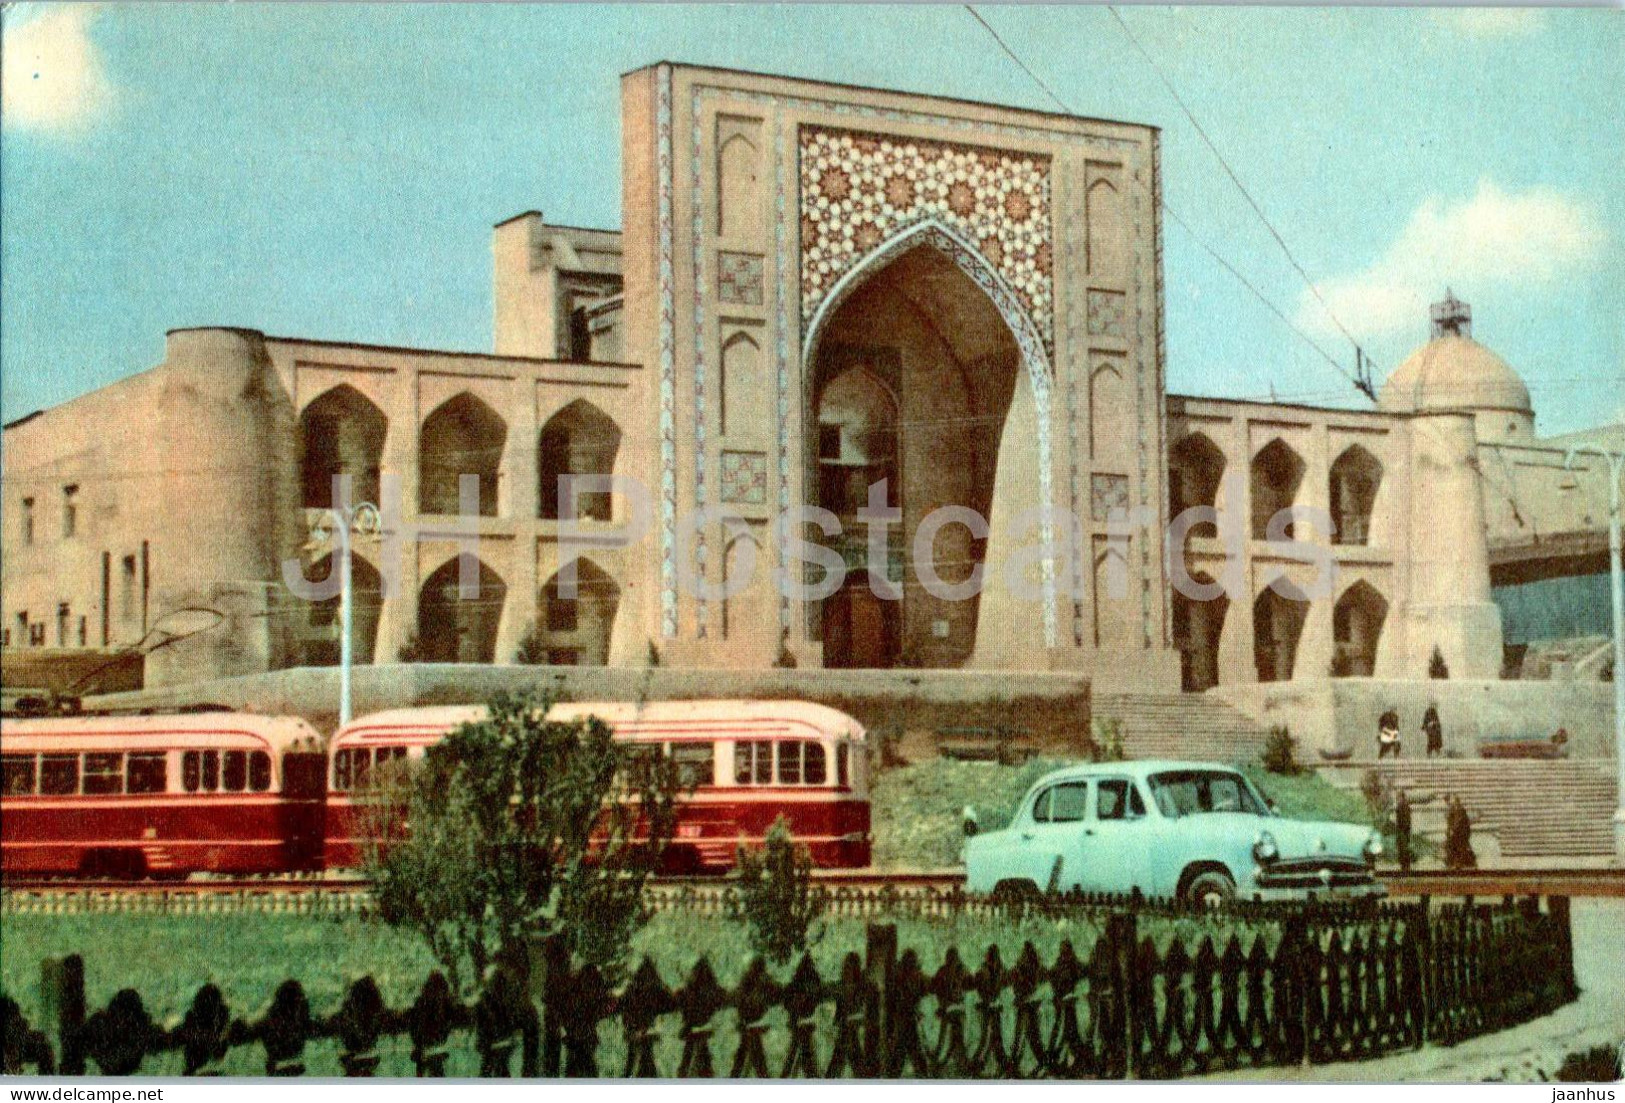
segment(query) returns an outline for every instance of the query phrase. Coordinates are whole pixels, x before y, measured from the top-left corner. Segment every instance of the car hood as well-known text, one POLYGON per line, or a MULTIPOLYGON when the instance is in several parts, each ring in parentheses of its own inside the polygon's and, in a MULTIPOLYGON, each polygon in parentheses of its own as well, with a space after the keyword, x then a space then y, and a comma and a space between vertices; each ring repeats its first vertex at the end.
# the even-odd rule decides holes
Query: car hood
POLYGON ((1281 860, 1306 859, 1329 857, 1364 859, 1364 847, 1374 833, 1370 826, 1331 821, 1298 820, 1281 817, 1259 819, 1259 831, 1266 831, 1275 839, 1281 860))

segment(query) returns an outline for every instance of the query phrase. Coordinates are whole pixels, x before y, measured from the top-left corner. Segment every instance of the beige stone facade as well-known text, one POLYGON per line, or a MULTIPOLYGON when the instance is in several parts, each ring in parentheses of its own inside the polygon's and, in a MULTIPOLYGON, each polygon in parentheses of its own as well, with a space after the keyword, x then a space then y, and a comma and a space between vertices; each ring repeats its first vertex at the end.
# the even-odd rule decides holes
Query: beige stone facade
POLYGON ((1330 676, 1424 677, 1436 652, 1456 677, 1495 677, 1503 655, 1491 573, 1566 540, 1588 548, 1606 515, 1596 461, 1564 470, 1566 441, 1540 442, 1526 387, 1447 310, 1429 343, 1394 374, 1375 411, 1334 410, 1165 395, 1158 132, 1151 127, 664 63, 623 77, 623 231, 565 228, 529 211, 494 228, 494 356, 334 343, 223 329, 173 331, 157 368, 6 427, 4 619, 9 647, 119 648, 172 629, 184 609, 216 610, 226 623, 149 657, 148 684, 336 662, 335 599, 301 600, 282 583, 285 560, 321 579, 331 547, 312 536, 337 474, 384 507, 384 532, 357 543, 357 659, 699 667, 905 667, 1073 671, 1104 687, 1184 688, 1330 676), (560 474, 616 476, 647 493, 587 493, 572 528, 556 482, 560 474), (1219 514, 1170 554, 1163 544, 1169 520, 1195 505, 1219 514), (783 592, 772 572, 815 583, 843 562, 849 582, 813 597, 783 592), (1266 540, 1269 518, 1288 505, 1323 510, 1336 533, 1301 519, 1266 540), (1194 601, 1174 584, 1177 563, 1198 583, 1223 583, 1223 598, 1194 601), (808 506, 827 510, 839 533, 778 520, 808 506), (871 541, 864 508, 890 510, 886 538, 871 541), (1308 591, 1329 564, 1336 581, 1306 602, 1281 595, 1308 591), (467 573, 479 593, 458 590, 460 554, 477 537, 467 573), (555 578, 563 560, 578 550, 575 593, 555 578))

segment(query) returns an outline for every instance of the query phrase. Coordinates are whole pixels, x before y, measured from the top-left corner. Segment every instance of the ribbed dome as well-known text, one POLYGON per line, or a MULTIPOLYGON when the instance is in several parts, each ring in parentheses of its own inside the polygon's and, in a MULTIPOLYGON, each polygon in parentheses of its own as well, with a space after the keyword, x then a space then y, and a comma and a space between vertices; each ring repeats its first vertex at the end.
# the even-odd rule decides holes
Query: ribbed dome
POLYGON ((1448 332, 1429 341, 1410 356, 1390 376, 1380 391, 1379 405, 1388 411, 1407 412, 1450 410, 1498 410, 1534 416, 1529 390, 1515 370, 1493 352, 1466 336, 1448 332))

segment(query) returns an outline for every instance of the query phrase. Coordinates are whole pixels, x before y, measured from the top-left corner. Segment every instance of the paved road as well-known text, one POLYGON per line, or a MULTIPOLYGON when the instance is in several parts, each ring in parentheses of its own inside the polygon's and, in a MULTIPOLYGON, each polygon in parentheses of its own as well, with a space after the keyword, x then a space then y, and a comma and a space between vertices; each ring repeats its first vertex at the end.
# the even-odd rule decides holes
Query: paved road
POLYGON ((1620 1045, 1625 1036, 1625 899, 1575 899, 1572 906, 1576 976, 1583 993, 1577 1001, 1548 1016, 1516 1028, 1464 1042, 1454 1047, 1433 1046, 1373 1060, 1302 1068, 1235 1071, 1207 1077, 1216 1080, 1399 1082, 1479 1082, 1488 1080, 1534 1082, 1550 1078, 1567 1054, 1601 1044, 1620 1045))

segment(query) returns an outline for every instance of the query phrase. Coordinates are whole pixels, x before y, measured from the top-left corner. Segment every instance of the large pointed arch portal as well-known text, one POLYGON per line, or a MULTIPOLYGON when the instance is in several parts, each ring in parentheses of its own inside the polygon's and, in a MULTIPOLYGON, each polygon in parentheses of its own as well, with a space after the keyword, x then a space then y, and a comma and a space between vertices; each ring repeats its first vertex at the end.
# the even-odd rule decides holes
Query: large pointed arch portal
POLYGON ((888 505, 901 510, 884 571, 902 594, 890 612, 856 606, 847 592, 809 614, 809 628, 823 641, 825 666, 924 666, 1002 665, 995 637, 1020 621, 1021 644, 1031 647, 1030 604, 1023 614, 1004 604, 998 573, 1006 556, 1029 543, 1031 529, 1017 516, 1036 508, 1042 550, 1032 581, 1041 586, 1043 643, 1055 647, 1057 621, 1050 447, 1051 369, 1043 337, 1007 282, 974 246, 941 222, 927 220, 900 230, 842 275, 812 313, 803 341, 807 500, 833 509, 842 522, 841 552, 853 583, 870 567, 866 525, 855 516, 866 496, 851 488, 880 472, 888 472, 888 505), (966 507, 990 522, 990 531, 978 535, 961 523, 924 528, 931 561, 922 565, 950 588, 967 585, 977 567, 985 568, 981 592, 947 598, 925 586, 914 546, 932 511, 945 507, 966 507), (862 394, 885 395, 885 400, 854 402, 862 394))

